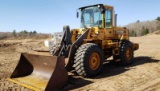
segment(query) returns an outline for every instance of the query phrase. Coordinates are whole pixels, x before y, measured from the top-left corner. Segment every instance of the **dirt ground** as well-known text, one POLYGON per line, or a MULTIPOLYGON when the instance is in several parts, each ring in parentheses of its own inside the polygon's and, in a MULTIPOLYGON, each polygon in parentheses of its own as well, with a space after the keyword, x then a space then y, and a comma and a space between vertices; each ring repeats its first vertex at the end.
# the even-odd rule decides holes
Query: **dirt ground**
MULTIPOLYGON (((68 83, 62 90, 86 91, 160 91, 160 35, 155 34, 152 34, 141 37, 137 37, 131 38, 129 39, 134 42, 139 43, 140 47, 141 48, 134 53, 135 55, 133 64, 132 64, 128 66, 118 66, 111 63, 105 63, 102 70, 99 75, 93 78, 83 78, 79 76, 71 75, 69 77, 68 83)), ((6 80, 11 74, 16 66, 17 65, 20 54, 22 52, 34 53, 36 49, 46 49, 43 45, 43 39, 41 40, 29 39, 17 40, 13 39, 15 40, 7 39, 9 40, 0 40, 0 91, 32 91, 28 89, 17 84, 10 82, 6 80)))

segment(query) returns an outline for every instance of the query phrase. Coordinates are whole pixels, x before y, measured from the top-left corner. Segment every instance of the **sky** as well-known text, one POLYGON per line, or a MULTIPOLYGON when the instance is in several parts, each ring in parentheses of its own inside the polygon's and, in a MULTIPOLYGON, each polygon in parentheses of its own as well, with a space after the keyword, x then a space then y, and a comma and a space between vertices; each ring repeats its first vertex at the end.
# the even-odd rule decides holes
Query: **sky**
POLYGON ((32 31, 36 30, 37 32, 42 33, 46 33, 61 32, 63 28, 64 25, 69 25, 71 29, 80 27, 80 19, 76 17, 76 11, 79 7, 102 3, 107 5, 114 6, 115 11, 118 15, 117 20, 117 24, 118 26, 122 26, 138 21, 136 20, 144 21, 151 20, 155 20, 159 15, 160 17, 160 0, 0 0, 0 32, 12 32, 14 29, 18 32, 23 30, 32 31))

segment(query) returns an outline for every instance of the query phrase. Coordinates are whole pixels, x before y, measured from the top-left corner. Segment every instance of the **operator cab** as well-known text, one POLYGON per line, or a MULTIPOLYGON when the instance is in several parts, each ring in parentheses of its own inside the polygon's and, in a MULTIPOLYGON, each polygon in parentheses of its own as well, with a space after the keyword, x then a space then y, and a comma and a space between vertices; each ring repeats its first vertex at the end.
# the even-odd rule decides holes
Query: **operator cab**
MULTIPOLYGON (((92 27, 107 28, 112 28, 113 26, 117 26, 116 25, 114 21, 115 17, 114 11, 112 6, 105 5, 101 4, 95 4, 97 5, 92 5, 79 8, 81 21, 81 28, 88 28, 92 27)), ((77 14, 77 18, 79 16, 78 12, 77 14)))

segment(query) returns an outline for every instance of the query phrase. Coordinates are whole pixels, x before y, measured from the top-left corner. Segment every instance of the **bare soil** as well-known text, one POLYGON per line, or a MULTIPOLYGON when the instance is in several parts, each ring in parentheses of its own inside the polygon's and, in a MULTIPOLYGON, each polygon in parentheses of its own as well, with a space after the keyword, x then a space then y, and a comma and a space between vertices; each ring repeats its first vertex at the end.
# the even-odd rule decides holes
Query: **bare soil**
MULTIPOLYGON (((140 47, 139 50, 135 51, 134 55, 135 53, 134 61, 131 65, 125 66, 121 66, 115 65, 111 63, 104 63, 103 68, 99 75, 93 78, 85 78, 71 74, 70 73, 68 83, 62 90, 86 91, 160 91, 160 35, 155 34, 151 34, 146 36, 140 37, 133 37, 129 39, 135 43, 139 43, 140 47)), ((17 39, 9 39, 5 40, 0 40, 0 91, 33 91, 17 84, 10 82, 6 80, 10 76, 17 64, 20 56, 21 52, 36 53, 34 50, 43 49, 47 50, 46 49, 43 44, 44 39, 21 39, 23 40, 17 39)))

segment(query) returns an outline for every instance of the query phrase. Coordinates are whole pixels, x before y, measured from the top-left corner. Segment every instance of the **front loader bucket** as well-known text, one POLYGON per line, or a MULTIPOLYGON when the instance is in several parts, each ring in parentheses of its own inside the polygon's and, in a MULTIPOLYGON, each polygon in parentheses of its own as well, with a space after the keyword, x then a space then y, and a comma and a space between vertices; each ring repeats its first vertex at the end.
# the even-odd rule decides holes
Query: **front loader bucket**
POLYGON ((64 86, 67 82, 68 76, 67 72, 65 68, 64 58, 62 57, 54 56, 50 56, 36 55, 32 54, 22 53, 18 64, 14 71, 11 75, 11 76, 8 80, 12 81, 12 82, 16 83, 33 90, 40 91, 44 90, 47 91, 52 91, 56 89, 58 89, 64 86))

